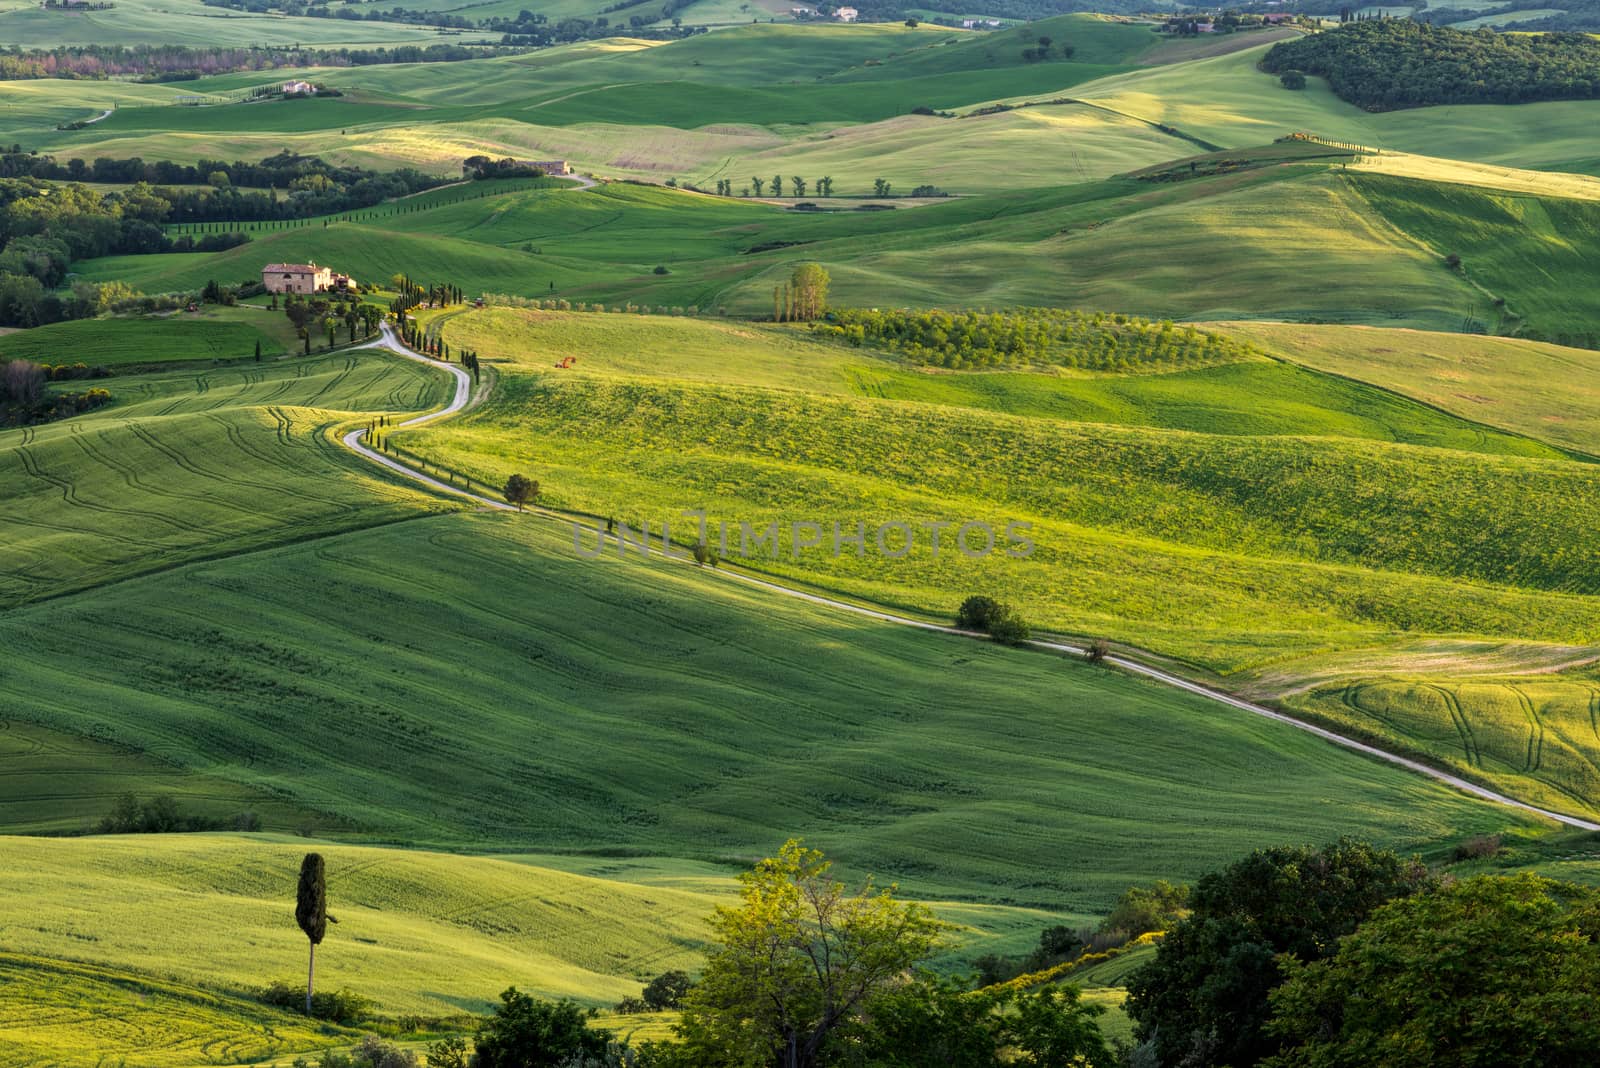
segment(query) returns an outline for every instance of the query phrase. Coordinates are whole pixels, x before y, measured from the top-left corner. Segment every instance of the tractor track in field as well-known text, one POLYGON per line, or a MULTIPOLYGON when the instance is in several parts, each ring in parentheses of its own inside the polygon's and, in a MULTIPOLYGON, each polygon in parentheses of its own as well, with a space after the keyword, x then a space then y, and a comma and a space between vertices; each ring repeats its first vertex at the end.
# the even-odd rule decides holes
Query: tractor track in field
MULTIPOLYGON (((1128 656, 1107 655, 1104 662, 1126 672, 1257 717, 1285 724, 1341 747, 1409 771, 1479 799, 1551 820, 1564 826, 1589 831, 1600 831, 1599 822, 1535 806, 1429 765, 1189 679, 1128 656)), ((798 589, 758 576, 718 567, 707 573, 792 599, 878 621, 971 640, 991 640, 985 634, 909 617, 798 589)), ((397 355, 450 373, 456 382, 452 400, 443 407, 394 425, 392 429, 412 428, 444 419, 465 409, 472 399, 472 378, 462 367, 418 354, 401 343, 385 321, 380 338, 357 348, 382 348, 397 355)), ((346 431, 339 439, 349 450, 412 481, 447 495, 502 512, 518 511, 511 505, 435 479, 365 445, 366 427, 346 431)), ((1029 648, 1065 656, 1084 657, 1088 651, 1083 647, 1064 642, 1035 639, 1023 643, 1029 648)), ((575 521, 575 517, 535 506, 529 513, 566 524, 575 521)))

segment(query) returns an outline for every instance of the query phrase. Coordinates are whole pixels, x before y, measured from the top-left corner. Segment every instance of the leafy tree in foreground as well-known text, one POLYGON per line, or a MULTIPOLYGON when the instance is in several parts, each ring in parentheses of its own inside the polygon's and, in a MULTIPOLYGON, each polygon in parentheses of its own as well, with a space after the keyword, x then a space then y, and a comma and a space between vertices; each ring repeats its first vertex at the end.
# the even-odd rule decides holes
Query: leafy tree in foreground
POLYGON ((889 989, 872 999, 862 1025, 832 1062, 850 1068, 906 1068, 938 1065, 942 1068, 1000 1068, 1004 1065, 1095 1068, 1115 1063, 1095 1019, 1106 1011, 1102 1006, 1083 1003, 1077 986, 1052 987, 1025 993, 1005 990, 968 992, 944 979, 922 976, 889 989))
POLYGON ((307 1016, 312 1015, 315 967, 315 950, 325 936, 327 924, 339 922, 326 911, 325 866, 323 857, 317 853, 308 853, 303 860, 299 878, 295 916, 297 923, 308 939, 310 948, 305 1008, 307 1016))
POLYGON ((791 839, 780 851, 740 877, 742 905, 719 908, 712 920, 714 946, 699 984, 687 996, 678 1030, 692 1063, 703 1065, 780 1065, 784 1068, 807 1068, 823 1063, 836 1036, 857 1024, 868 1001, 901 983, 908 971, 931 955, 945 926, 920 904, 896 901, 893 888, 878 890, 870 881, 855 894, 831 876, 831 867, 821 853, 791 839))
POLYGON ((1265 1033, 1269 993, 1283 981, 1285 964, 1281 955, 1311 963, 1333 954, 1338 939, 1352 933, 1377 907, 1420 890, 1430 882, 1424 865, 1363 843, 1344 839, 1324 848, 1284 847, 1260 850, 1220 871, 1201 877, 1190 895, 1190 915, 1168 931, 1153 961, 1129 979, 1128 1011, 1136 1022, 1135 1036, 1159 1064, 1194 1066, 1250 1065, 1279 1050, 1279 1043, 1265 1033))
POLYGON ((570 1000, 551 1002, 534 998, 512 987, 504 992, 494 1014, 481 1025, 476 1036, 476 1056, 473 1062, 480 1068, 552 1068, 603 1056, 612 1037, 610 1032, 587 1026, 593 1010, 586 1011, 570 1000))
POLYGON ((1600 1046, 1600 1015, 1595 1012, 1595 992, 1600 989, 1600 891, 1529 875, 1510 877, 1483 876, 1393 902, 1379 909, 1327 959, 1315 962, 1285 961, 1286 982, 1273 993, 1270 1032, 1291 1048, 1263 1062, 1273 1068, 1408 1068, 1439 1065, 1539 1068, 1593 1063, 1600 1046))

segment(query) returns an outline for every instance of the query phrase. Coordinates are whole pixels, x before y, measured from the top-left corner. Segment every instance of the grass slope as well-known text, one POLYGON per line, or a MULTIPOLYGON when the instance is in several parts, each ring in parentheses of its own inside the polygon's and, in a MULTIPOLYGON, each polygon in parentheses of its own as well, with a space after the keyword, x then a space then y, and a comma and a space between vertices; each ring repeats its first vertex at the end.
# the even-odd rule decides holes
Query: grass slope
MULTIPOLYGON (((600 359, 557 373, 538 355, 505 371, 492 403, 459 421, 404 438, 433 458, 497 484, 514 470, 533 470, 555 503, 655 525, 693 506, 733 525, 802 518, 852 529, 856 522, 1026 519, 1034 522, 1038 553, 1028 562, 972 561, 922 550, 902 560, 784 556, 761 566, 913 609, 943 613, 974 588, 1000 592, 1038 623, 1081 633, 1103 632, 1232 671, 1286 654, 1368 644, 1408 632, 1587 641, 1583 616, 1596 578, 1570 551, 1589 537, 1570 503, 1596 491, 1593 468, 1552 457, 1543 447, 1460 423, 1431 443, 1522 452, 1501 457, 1369 440, 1439 433, 1438 415, 1368 390, 1247 363, 1171 376, 1057 381, 1030 376, 862 374, 838 367, 834 352, 808 367, 817 390, 832 388, 856 397, 772 387, 791 357, 726 346, 721 357, 657 357, 666 370, 697 363, 699 381, 664 382, 627 373, 650 355, 624 360, 617 375, 600 359), (1248 417, 1232 416, 1272 388, 1286 392, 1248 417), (1080 418, 1132 424, 1119 427, 1075 422, 1080 418)), ((458 343, 476 343, 471 315, 449 319, 444 335, 458 343)), ((594 319, 605 330, 629 317, 594 319)))
POLYGON ((833 273, 835 304, 868 306, 905 304, 977 307, 1022 303, 1115 308, 1159 318, 1303 318, 1453 328, 1485 301, 1482 293, 1382 217, 1323 164, 1292 164, 1182 183, 1092 182, 1041 192, 998 194, 891 212, 789 212, 746 200, 618 184, 587 191, 525 190, 483 196, 457 191, 457 201, 414 213, 380 208, 353 221, 255 232, 251 243, 214 255, 115 257, 79 265, 85 278, 120 278, 145 291, 197 288, 209 278, 253 279, 264 262, 316 260, 380 278, 402 271, 417 277, 446 277, 471 293, 486 291, 668 306, 726 307, 735 313, 770 314, 773 287, 801 260, 819 260, 833 273))
POLYGON ((251 310, 210 309, 204 316, 180 314, 162 318, 117 318, 69 321, 0 336, 0 360, 23 359, 52 364, 91 362, 94 366, 119 367, 195 361, 236 360, 252 356, 259 342, 263 357, 275 357, 284 353, 284 317, 251 310))
POLYGON ((0 953, 0 1064, 8 1068, 31 1068, 36 1065, 89 1066, 126 1062, 130 1055, 151 1068, 182 1068, 203 1063, 256 1063, 266 1058, 314 1050, 344 1041, 354 1032, 309 1024, 303 1019, 242 998, 139 972, 92 963, 76 963, 10 951, 0 953))
POLYGON ((0 571, 0 604, 15 604, 197 559, 423 514, 442 505, 360 466, 324 432, 331 424, 374 411, 409 412, 434 406, 444 398, 442 375, 372 350, 219 369, 159 373, 111 380, 115 403, 91 416, 0 433, 0 485, 8 502, 0 532, 8 551, 0 571))
POLYGON ((182 569, 7 614, 0 635, 19 655, 0 685, 7 703, 29 694, 30 717, 61 731, 88 733, 333 815, 341 828, 386 839, 745 861, 800 833, 854 870, 899 880, 914 894, 1033 905, 1065 912, 1101 911, 1128 882, 1162 873, 1183 876, 1254 844, 1353 833, 1407 846, 1522 820, 1272 722, 1224 712, 1202 700, 1073 662, 925 635, 714 582, 677 563, 577 559, 567 529, 514 516, 458 515, 407 523, 182 569), (70 631, 80 640, 64 650, 48 636, 70 631))
POLYGON ((1405 330, 1256 322, 1209 324, 1308 367, 1366 381, 1473 421, 1524 434, 1591 455, 1600 455, 1600 353, 1525 340, 1405 330))

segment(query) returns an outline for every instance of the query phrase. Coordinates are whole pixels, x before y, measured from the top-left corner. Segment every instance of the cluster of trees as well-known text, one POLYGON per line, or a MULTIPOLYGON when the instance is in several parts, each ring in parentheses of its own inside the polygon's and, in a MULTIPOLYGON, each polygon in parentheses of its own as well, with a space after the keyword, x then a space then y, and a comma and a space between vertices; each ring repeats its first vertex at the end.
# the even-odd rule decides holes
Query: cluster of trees
POLYGON ((602 13, 592 18, 575 16, 563 18, 552 24, 545 15, 522 10, 515 19, 487 19, 481 25, 484 29, 502 32, 502 43, 530 47, 546 47, 557 44, 605 38, 624 32, 629 36, 653 40, 673 40, 708 32, 706 26, 685 26, 675 12, 688 6, 692 0, 670 0, 660 8, 613 21, 610 15, 647 1, 615 3, 601 9, 602 13), (658 21, 671 17, 671 27, 655 25, 658 21))
POLYGON ((1042 365, 1116 371, 1150 366, 1169 367, 1204 364, 1239 358, 1252 352, 1247 345, 1167 321, 1155 322, 1126 315, 1037 308, 1024 308, 996 313, 845 309, 828 313, 827 322, 814 325, 813 331, 857 345, 870 344, 901 354, 911 363, 955 369, 1042 365))
MULTIPOLYGON (((46 390, 46 382, 97 376, 95 372, 82 365, 52 367, 25 360, 13 360, 0 365, 0 426, 29 425, 73 416, 102 406, 112 400, 109 391, 98 387, 79 392, 63 391, 52 393, 46 390)), ((4 312, 3 293, 0 293, 0 313, 4 312)))
POLYGON ((393 63, 448 62, 519 53, 525 49, 500 46, 438 44, 422 46, 402 45, 372 49, 323 49, 292 47, 211 47, 197 48, 175 45, 93 45, 24 50, 14 45, 0 51, 0 80, 48 79, 99 80, 118 77, 133 77, 149 81, 182 81, 225 72, 263 70, 287 67, 344 67, 393 63))
POLYGON ((463 303, 465 299, 464 292, 460 287, 452 283, 432 283, 425 285, 406 274, 396 274, 391 277, 390 282, 397 295, 391 303, 390 310, 403 323, 405 314, 412 308, 422 306, 430 308, 463 303))
POLYGON ((1600 1045, 1600 1017, 1587 1010, 1600 977, 1600 891, 1532 876, 1440 878, 1420 864, 1358 842, 1343 840, 1322 849, 1284 848, 1262 850, 1197 882, 1189 901, 1190 914, 1167 931, 1153 961, 1130 978, 1128 1009, 1137 1024, 1132 1063, 1291 1068, 1418 1068, 1441 1064, 1549 1066, 1588 1063, 1600 1045))
POLYGON ((496 160, 484 155, 474 155, 463 160, 463 172, 465 177, 476 180, 489 180, 514 177, 531 178, 546 177, 545 172, 540 168, 523 163, 511 158, 496 160))
POLYGON ((210 221, 286 220, 355 210, 445 184, 447 179, 410 169, 383 172, 331 164, 317 157, 300 155, 285 150, 256 162, 199 159, 194 165, 101 157, 89 162, 75 157, 62 163, 51 156, 25 152, 17 144, 0 154, 0 179, 25 178, 56 182, 128 184, 136 188, 104 195, 105 205, 125 205, 125 212, 144 221, 182 223, 210 221), (241 191, 246 190, 285 190, 289 195, 281 198, 263 192, 241 191), (180 185, 205 187, 198 189, 169 188, 180 185))
POLYGON ((959 607, 955 619, 956 626, 962 629, 986 633, 996 641, 1006 644, 1019 645, 1027 641, 1032 633, 1030 628, 1014 607, 986 596, 976 595, 966 598, 959 607))
POLYGON ((176 798, 170 795, 160 795, 141 801, 131 792, 118 797, 110 812, 97 825, 96 832, 101 834, 172 833, 224 830, 253 832, 261 830, 261 821, 256 813, 247 810, 225 820, 183 812, 176 798))
POLYGON ((1600 98, 1600 41, 1585 34, 1514 35, 1497 33, 1487 27, 1470 32, 1403 19, 1352 22, 1331 31, 1280 42, 1267 52, 1260 67, 1271 74, 1296 71, 1323 76, 1340 98, 1374 112, 1439 104, 1520 103, 1545 100, 1600 98))
MULTIPOLYGON (((285 294, 283 310, 303 342, 305 354, 310 354, 312 338, 326 336, 327 348, 336 345, 339 328, 344 327, 347 342, 354 343, 359 331, 364 339, 376 334, 383 313, 376 305, 360 302, 354 294, 338 297, 319 294, 285 294)), ((216 285, 208 283, 208 290, 216 285)))
POLYGON ((812 321, 826 311, 828 291, 831 279, 827 271, 816 263, 803 263, 796 267, 787 281, 774 289, 774 322, 812 321))

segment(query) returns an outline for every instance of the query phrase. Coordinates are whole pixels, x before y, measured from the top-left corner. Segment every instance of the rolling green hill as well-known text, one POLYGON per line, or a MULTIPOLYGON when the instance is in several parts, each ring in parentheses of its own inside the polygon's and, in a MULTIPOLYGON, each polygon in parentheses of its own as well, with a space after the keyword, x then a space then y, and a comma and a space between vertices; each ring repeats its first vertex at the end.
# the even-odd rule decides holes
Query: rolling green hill
POLYGON ((200 315, 182 314, 159 318, 115 318, 69 321, 0 336, 0 360, 26 359, 49 364, 88 362, 100 367, 122 367, 196 361, 237 360, 252 357, 259 342, 263 358, 283 355, 289 334, 287 320, 277 315, 268 316, 263 309, 212 309, 200 315))
POLYGON ((1485 294, 1417 239, 1397 229, 1323 161, 1311 160, 1180 182, 1110 181, 968 198, 892 211, 793 212, 755 201, 617 183, 586 191, 534 190, 471 198, 404 215, 376 209, 353 221, 253 233, 253 241, 221 253, 107 258, 79 265, 86 279, 118 278, 146 292, 199 288, 209 279, 253 279, 264 262, 305 260, 349 266, 361 277, 444 277, 471 292, 500 292, 588 301, 727 309, 734 314, 770 315, 772 290, 801 259, 822 262, 834 276, 833 300, 841 305, 1069 305, 1118 309, 1155 318, 1282 318, 1452 328, 1489 307, 1485 294))
POLYGON ((8 550, 0 574, 0 604, 13 605, 193 560, 424 514, 440 504, 357 464, 324 433, 330 425, 376 411, 398 413, 430 408, 443 399, 443 385, 435 374, 372 351, 345 354, 108 380, 114 403, 90 416, 37 427, 0 431, 0 485, 8 502, 0 531, 8 550))
POLYGON ((789 834, 803 834, 855 872, 874 871, 915 893, 1091 913, 1103 909, 1130 880, 1198 871, 1212 857, 1264 842, 1351 833, 1410 844, 1523 821, 1409 774, 1347 753, 1280 724, 1219 711, 1207 701, 1069 661, 921 634, 773 597, 663 562, 578 559, 567 528, 508 516, 461 515, 410 522, 184 568, 6 614, 0 632, 18 656, 0 683, 8 704, 27 694, 31 718, 53 729, 95 735, 203 775, 265 790, 323 815, 320 826, 383 840, 714 859, 755 857, 789 834), (64 650, 50 636, 70 631, 79 641, 64 650), (1062 858, 1041 871, 1040 854, 1062 858))

